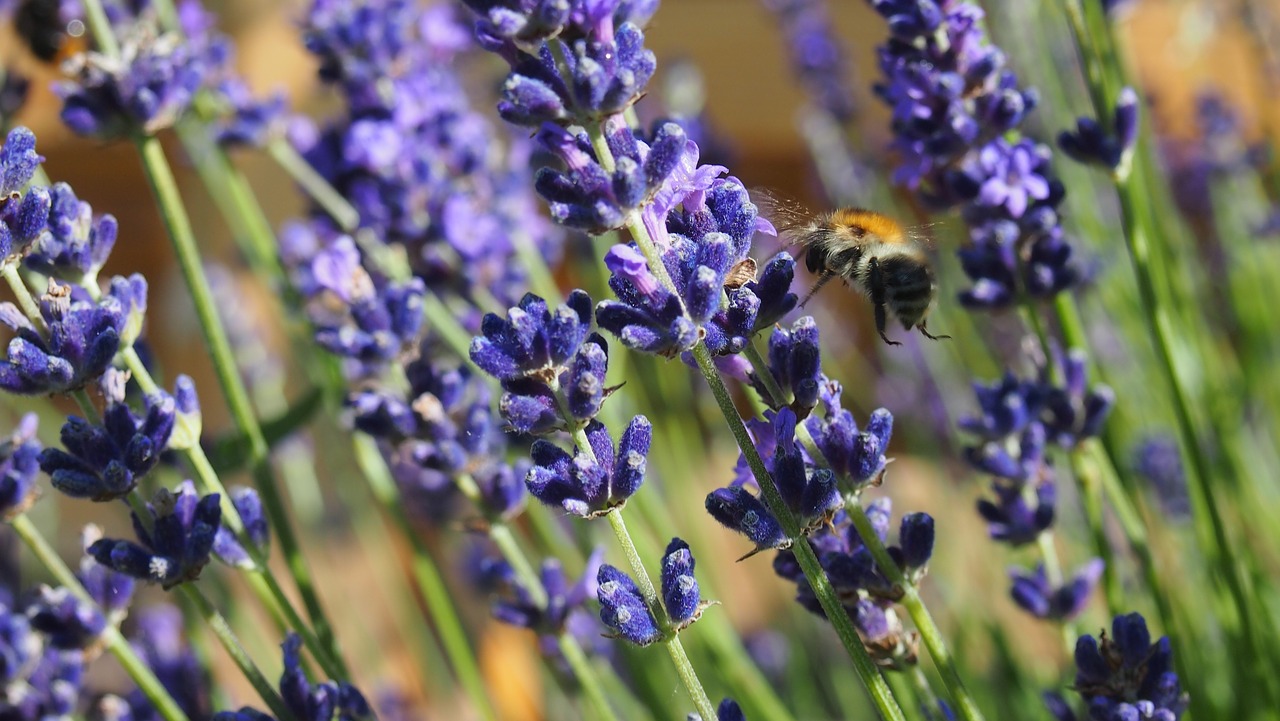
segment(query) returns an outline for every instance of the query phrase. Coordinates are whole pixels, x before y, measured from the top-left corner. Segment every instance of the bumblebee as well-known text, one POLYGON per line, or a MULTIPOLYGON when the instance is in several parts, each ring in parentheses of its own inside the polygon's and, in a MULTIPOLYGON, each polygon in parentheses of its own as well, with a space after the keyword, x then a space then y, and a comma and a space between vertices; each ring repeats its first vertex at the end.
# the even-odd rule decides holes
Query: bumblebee
POLYGON ((927 338, 937 340, 951 337, 946 335, 933 335, 927 329, 926 318, 936 298, 936 280, 930 259, 922 244, 895 219, 872 210, 850 207, 815 215, 793 204, 785 204, 767 197, 765 206, 773 212, 773 220, 782 237, 802 246, 806 268, 819 278, 801 304, 805 303, 825 284, 837 276, 867 295, 873 304, 876 329, 884 342, 890 345, 901 345, 887 337, 885 331, 888 318, 891 314, 906 330, 917 329, 927 338))
POLYGON ((85 49, 85 27, 80 19, 65 20, 62 11, 62 0, 23 0, 14 13, 13 24, 16 32, 35 56, 45 63, 57 63, 85 49))

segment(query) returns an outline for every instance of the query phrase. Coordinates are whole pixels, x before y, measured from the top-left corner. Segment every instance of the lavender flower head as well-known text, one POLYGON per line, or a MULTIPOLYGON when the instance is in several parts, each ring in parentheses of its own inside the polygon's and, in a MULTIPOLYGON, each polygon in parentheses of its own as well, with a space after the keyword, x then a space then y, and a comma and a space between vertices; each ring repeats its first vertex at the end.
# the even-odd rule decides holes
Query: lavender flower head
POLYGON ((89 204, 78 199, 70 186, 65 183, 56 183, 51 189, 51 208, 49 212, 47 226, 34 242, 23 263, 32 270, 77 285, 95 284, 98 273, 111 253, 117 238, 118 227, 115 217, 108 214, 95 216, 89 204))
POLYGON ((34 500, 35 484, 39 469, 40 442, 36 439, 37 417, 33 412, 23 416, 18 425, 9 436, 0 442, 0 515, 7 518, 25 511, 34 500))
POLYGON ((871 5, 889 22, 890 40, 878 50, 883 79, 875 91, 892 110, 893 148, 900 158, 893 180, 917 190, 926 201, 940 209, 960 207, 970 231, 970 246, 960 251, 961 266, 974 284, 959 297, 970 308, 1003 308, 1024 297, 1047 298, 1078 283, 1078 273, 1070 263, 1072 251, 1063 234, 1057 211, 1065 192, 1050 167, 1050 151, 1046 146, 1005 134, 1016 129, 1038 100, 1034 92, 1020 89, 1002 51, 988 43, 981 26, 982 11, 975 3, 953 0, 938 3, 870 0, 871 5))
POLYGON ((24 126, 9 131, 0 150, 0 262, 9 263, 21 256, 45 228, 51 205, 51 198, 47 188, 36 187, 23 194, 23 190, 44 158, 35 152, 36 137, 24 126))
POLYGON ((1171 643, 1166 636, 1153 643, 1144 618, 1138 612, 1115 617, 1109 636, 1104 630, 1097 639, 1087 635, 1078 640, 1075 652, 1077 673, 1074 686, 1088 704, 1090 718, 1102 721, 1122 721, 1126 719, 1154 719, 1158 721, 1177 721, 1187 706, 1187 695, 1183 692, 1173 667, 1171 643))
POLYGON ((1032 574, 1016 568, 1009 571, 1012 582, 1011 596, 1018 606, 1037 618, 1061 622, 1071 621, 1084 610, 1104 570, 1104 561, 1094 558, 1078 570, 1074 576, 1056 588, 1051 585, 1043 564, 1038 565, 1032 574))
MULTIPOLYGON (((51 281, 48 290, 40 297, 39 308, 49 334, 43 334, 11 303, 0 303, 0 321, 15 331, 15 337, 9 342, 6 362, 0 364, 0 388, 20 395, 35 395, 68 392, 79 389, 105 371, 119 348, 129 319, 128 313, 131 306, 124 304, 117 295, 109 294, 96 304, 83 292, 51 281)), ((133 287, 119 290, 132 296, 133 287)))
POLYGON ((82 135, 108 139, 134 135, 152 135, 175 124, 186 112, 207 78, 208 60, 201 52, 203 48, 186 41, 174 33, 163 33, 158 30, 154 15, 144 12, 122 27, 119 56, 110 56, 96 52, 77 55, 69 61, 68 72, 75 80, 59 83, 55 89, 65 102, 61 114, 63 121, 72 131, 82 135))
MULTIPOLYGON (((290 633, 282 645, 284 662, 284 670, 279 682, 279 691, 285 705, 297 721, 332 721, 335 715, 343 721, 371 721, 374 717, 372 709, 360 691, 349 683, 329 681, 312 684, 303 668, 301 656, 302 639, 296 634, 290 633)), ((250 707, 244 707, 237 711, 223 711, 213 715, 213 721, 269 721, 273 718, 250 707)))
POLYGON ((538 635, 539 646, 545 656, 562 661, 558 641, 561 634, 570 633, 587 647, 595 646, 599 636, 599 626, 585 606, 586 600, 595 598, 597 593, 597 575, 604 553, 597 549, 588 557, 582 577, 571 584, 561 564, 556 559, 548 559, 543 562, 539 573, 541 584, 546 593, 546 602, 541 605, 535 603, 533 593, 519 579, 510 565, 503 559, 487 554, 480 556, 477 579, 482 589, 496 595, 492 608, 493 616, 501 622, 531 630, 538 635))
POLYGON ((151 518, 145 521, 131 513, 135 532, 140 543, 125 540, 101 539, 90 546, 89 553, 101 564, 131 577, 159 583, 167 590, 182 582, 194 580, 209 560, 221 518, 220 498, 217 493, 199 497, 190 481, 184 481, 174 492, 161 488, 147 507, 151 518))

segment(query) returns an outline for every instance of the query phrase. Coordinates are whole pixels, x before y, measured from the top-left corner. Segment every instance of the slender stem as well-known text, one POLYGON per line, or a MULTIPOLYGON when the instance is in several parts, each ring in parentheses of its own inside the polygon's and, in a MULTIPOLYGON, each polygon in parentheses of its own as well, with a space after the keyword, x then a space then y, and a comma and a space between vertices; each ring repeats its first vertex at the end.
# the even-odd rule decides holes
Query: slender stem
POLYGON ((464 627, 441 574, 423 540, 413 529, 396 486, 372 438, 358 432, 353 438, 356 459, 375 498, 409 543, 412 551, 411 567, 417 589, 422 595, 422 607, 430 614, 455 673, 480 714, 495 721, 498 717, 493 707, 471 645, 466 637, 464 627))
POLYGON ((42 335, 47 334, 47 329, 38 305, 19 274, 15 263, 4 263, 0 268, 0 272, 14 293, 20 307, 25 315, 42 335))
MULTIPOLYGON (((647 605, 664 628, 670 628, 670 623, 657 591, 641 559, 625 523, 622 508, 616 508, 606 514, 615 535, 647 605)), ((692 699, 699 714, 703 719, 717 719, 715 708, 712 704, 676 633, 665 632, 664 643, 680 677, 692 699)))
POLYGON ((359 226, 359 212, 321 175, 306 161, 288 141, 282 138, 275 138, 267 144, 267 152, 337 224, 340 229, 348 233, 354 232, 359 226))
MULTIPOLYGON (((845 509, 864 543, 876 561, 876 565, 891 583, 902 588, 905 593, 899 602, 906 608, 939 673, 962 718, 974 720, 982 719, 983 715, 961 679, 955 662, 951 655, 940 630, 920 597, 917 586, 906 579, 877 534, 858 497, 851 494, 846 497, 845 509)), ((802 442, 808 444, 813 438, 802 438, 802 442)))
POLYGON ((582 686, 583 692, 596 711, 596 719, 614 719, 619 718, 610 705, 594 669, 577 639, 568 632, 557 634, 557 645, 577 680, 582 686))
MULTIPOLYGON (((216 303, 201 266, 194 233, 179 194, 176 182, 159 141, 152 136, 136 140, 148 178, 158 203, 185 281, 191 294, 219 382, 238 431, 247 438, 253 475, 271 524, 280 540, 280 545, 319 639, 335 662, 343 666, 331 624, 325 614, 301 548, 285 509, 269 458, 269 448, 253 410, 251 400, 237 369, 230 344, 218 314, 216 303)), ((350 677, 345 672, 340 678, 350 677)))
POLYGON ((250 683, 275 716, 282 721, 295 718, 280 695, 245 651, 227 621, 206 596, 191 582, 181 584, 180 588, 186 598, 197 609, 237 667, 250 683))
MULTIPOLYGON (((188 721, 187 716, 153 673, 144 660, 139 657, 115 625, 107 624, 101 635, 102 641, 162 717, 167 721, 188 721)), ((26 514, 19 514, 10 521, 11 526, 38 559, 62 585, 68 589, 79 601, 102 612, 71 570, 39 531, 26 514)))
POLYGON ((789 396, 780 386, 756 345, 756 341, 753 336, 745 346, 743 353, 756 371, 755 375, 762 382, 772 401, 772 405, 781 405, 791 402, 789 396))
POLYGON ((1081 492, 1085 513, 1096 553, 1105 563, 1103 571, 1103 588, 1109 617, 1115 618, 1125 612, 1124 594, 1117 566, 1117 558, 1107 537, 1103 514, 1103 490, 1099 472, 1089 458, 1077 448, 1069 451, 1069 461, 1081 492))

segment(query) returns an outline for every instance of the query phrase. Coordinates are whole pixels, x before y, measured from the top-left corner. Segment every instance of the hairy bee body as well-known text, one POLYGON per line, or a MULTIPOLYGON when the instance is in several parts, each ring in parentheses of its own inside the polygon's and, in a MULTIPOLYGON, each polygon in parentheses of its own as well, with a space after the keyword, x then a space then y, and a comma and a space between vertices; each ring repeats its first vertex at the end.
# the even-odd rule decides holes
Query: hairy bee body
POLYGON ((79 20, 68 21, 64 19, 60 0, 23 0, 15 12, 13 20, 15 31, 36 58, 46 63, 57 63, 84 49, 85 45, 83 23, 79 20))
POLYGON ((857 208, 843 208, 824 214, 803 218, 781 213, 783 235, 803 246, 806 268, 820 277, 810 296, 833 277, 840 277, 867 295, 873 304, 877 331, 886 343, 898 345, 884 334, 889 314, 907 330, 917 328, 928 338, 941 338, 947 336, 933 336, 926 330, 926 318, 936 295, 936 283, 931 263, 925 249, 895 220, 878 212, 857 208))

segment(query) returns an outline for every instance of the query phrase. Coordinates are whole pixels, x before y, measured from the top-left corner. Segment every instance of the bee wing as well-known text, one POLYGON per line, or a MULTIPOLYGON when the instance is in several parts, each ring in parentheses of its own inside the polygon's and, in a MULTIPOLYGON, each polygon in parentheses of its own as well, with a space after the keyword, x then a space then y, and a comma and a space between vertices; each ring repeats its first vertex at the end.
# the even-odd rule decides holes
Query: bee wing
POLYGON ((800 202, 768 188, 754 187, 749 190, 750 197, 759 209, 760 215, 770 221, 778 231, 779 237, 794 241, 796 234, 811 223, 815 214, 800 202))

